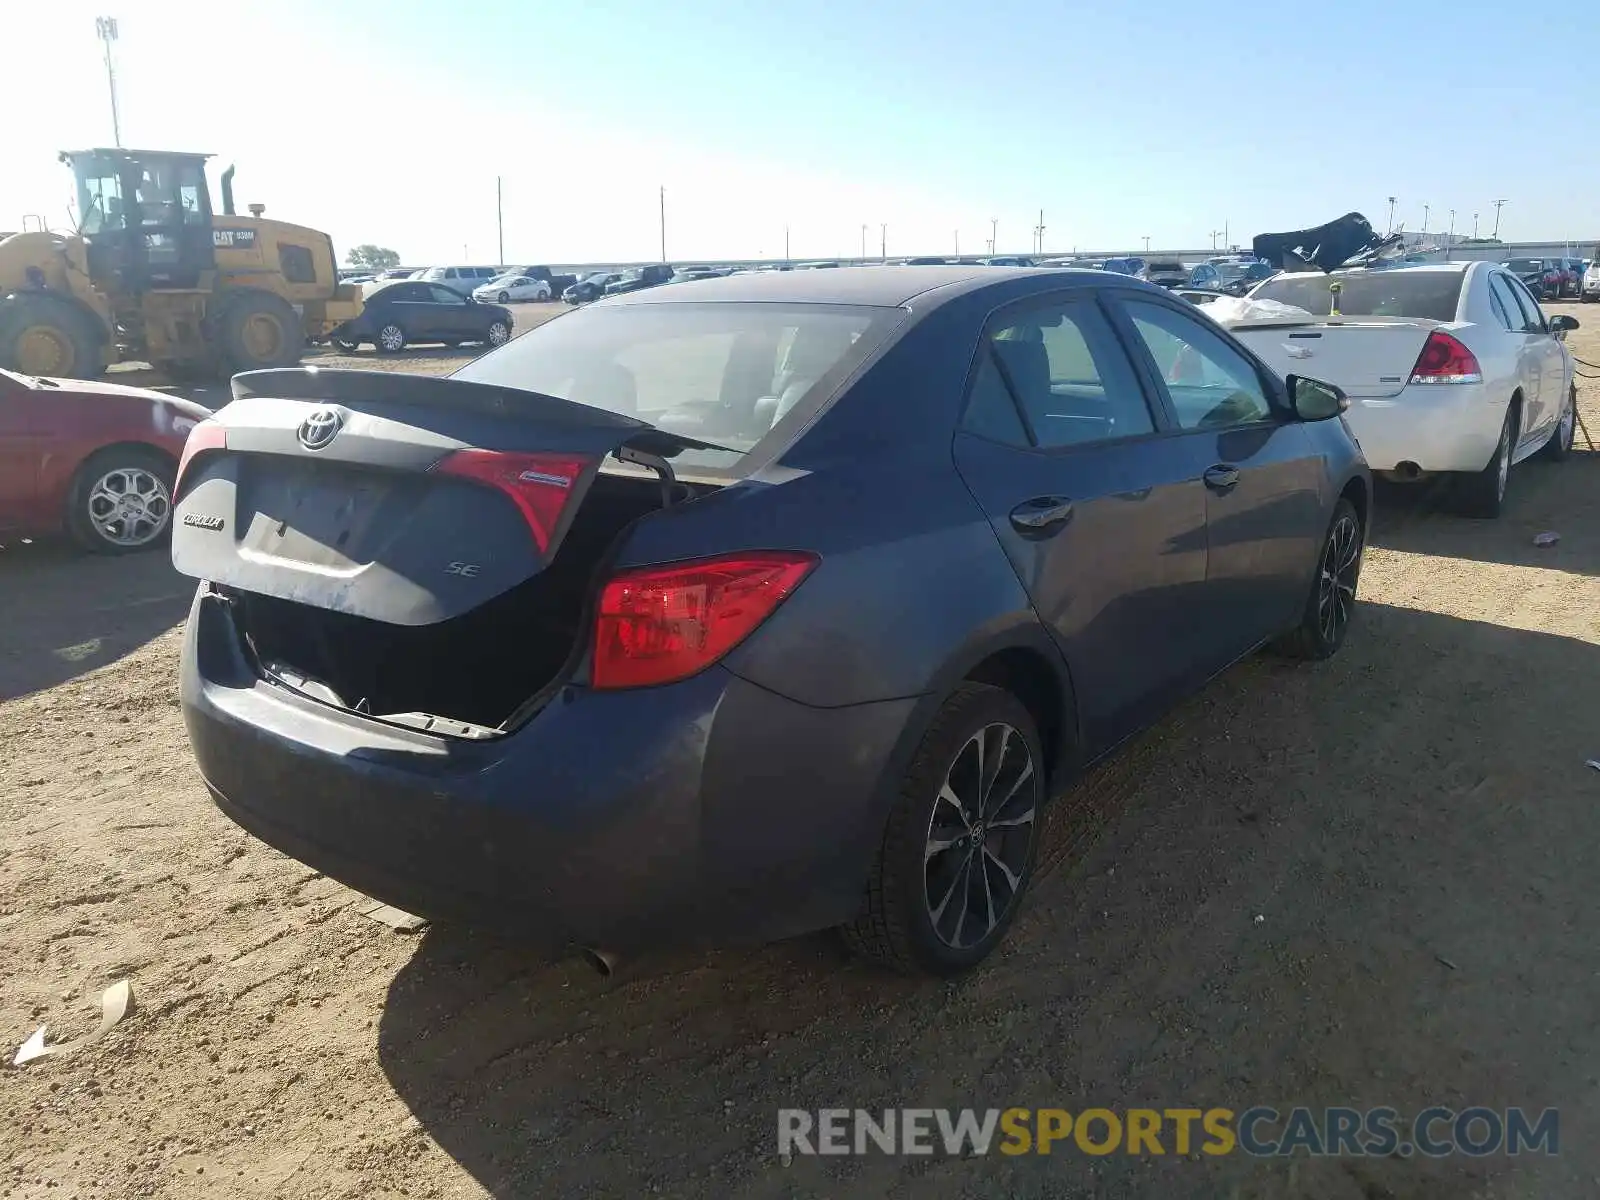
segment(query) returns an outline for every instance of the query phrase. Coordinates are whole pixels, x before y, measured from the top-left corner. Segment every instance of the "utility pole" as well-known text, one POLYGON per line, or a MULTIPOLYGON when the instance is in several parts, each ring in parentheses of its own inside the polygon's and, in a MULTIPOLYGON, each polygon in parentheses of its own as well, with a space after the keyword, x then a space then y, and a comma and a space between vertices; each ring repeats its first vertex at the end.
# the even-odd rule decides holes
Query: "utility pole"
POLYGON ((1035 230, 1037 241, 1036 253, 1043 254, 1043 238, 1045 230, 1044 217, 1042 208, 1039 213, 1039 220, 1035 230))
POLYGON ((1498 199, 1494 201, 1495 213, 1495 220, 1493 236, 1498 241, 1498 233, 1500 221, 1501 210, 1504 204, 1508 202, 1506 199, 1498 199))
POLYGON ((1212 248, 1215 252, 1217 248, 1217 242, 1219 237, 1222 236, 1224 231, 1211 231, 1210 235, 1212 242, 1212 248))
POLYGON ((886 262, 887 256, 887 223, 882 223, 880 227, 880 253, 882 260, 886 262))
POLYGON ((954 249, 955 257, 959 259, 960 255, 959 240, 959 230, 954 230, 954 249))
POLYGON ((1223 248, 1227 250, 1231 249, 1231 244, 1228 221, 1225 219, 1223 235, 1223 248))
POLYGON ((664 185, 659 188, 661 260, 664 264, 667 260, 665 217, 664 185))
POLYGON ((1429 217, 1429 205, 1424 204, 1424 210, 1421 234, 1424 242, 1426 239, 1427 229, 1429 217))
POLYGON ((1391 195, 1387 198, 1389 207, 1388 229, 1387 232, 1392 234, 1394 225, 1394 215, 1397 198, 1391 195))
POLYGON ((788 225, 784 226, 784 260, 786 263, 790 261, 790 230, 788 225))
POLYGON ((504 267, 505 263, 503 229, 503 214, 502 181, 501 176, 496 177, 498 247, 499 253, 498 265, 504 267))
POLYGON ((1144 248, 1147 256, 1150 252, 1150 248, 1151 236, 1145 235, 1142 239, 1144 243, 1144 248))
POLYGON ((991 257, 997 254, 997 233, 998 219, 991 217, 991 237, 989 241, 989 248, 991 257))
POLYGON ((95 22, 97 36, 104 44, 104 54, 109 90, 115 144, 119 149, 122 145, 115 76, 111 45, 118 39, 118 27, 116 19, 111 17, 98 17, 95 22))
POLYGON ((860 253, 861 259, 864 263, 867 256, 867 239, 868 225, 863 223, 861 227, 861 249, 860 253))
POLYGON ((1479 222, 1479 213, 1475 212, 1473 215, 1473 231, 1472 236, 1475 241, 1478 238, 1479 222))

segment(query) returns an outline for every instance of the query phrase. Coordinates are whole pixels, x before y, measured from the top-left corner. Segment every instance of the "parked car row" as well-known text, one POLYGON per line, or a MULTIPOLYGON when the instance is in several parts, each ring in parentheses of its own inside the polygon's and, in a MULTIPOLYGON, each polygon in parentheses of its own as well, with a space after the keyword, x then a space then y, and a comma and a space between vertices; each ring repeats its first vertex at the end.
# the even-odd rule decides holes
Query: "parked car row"
MULTIPOLYGON (((1508 260, 1501 265, 1516 275, 1539 299, 1588 298, 1585 280, 1592 267, 1580 258, 1565 257, 1561 258, 1520 258, 1508 260)), ((1600 295, 1600 277, 1593 292, 1600 295)))

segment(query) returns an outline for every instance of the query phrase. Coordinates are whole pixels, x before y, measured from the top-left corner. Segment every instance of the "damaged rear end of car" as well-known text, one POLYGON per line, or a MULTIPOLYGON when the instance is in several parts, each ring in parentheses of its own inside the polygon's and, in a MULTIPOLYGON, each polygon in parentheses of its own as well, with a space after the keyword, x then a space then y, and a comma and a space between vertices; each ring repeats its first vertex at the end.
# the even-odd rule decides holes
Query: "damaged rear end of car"
POLYGON ((669 457, 704 442, 661 432, 636 419, 547 396, 468 382, 356 372, 283 370, 240 376, 235 401, 198 433, 181 467, 173 558, 177 570, 203 581, 263 677, 331 706, 401 724, 475 739, 497 736, 524 719, 571 674, 585 650, 593 580, 620 534, 640 518, 716 489, 677 481, 669 457), (607 456, 630 470, 600 473, 607 456))

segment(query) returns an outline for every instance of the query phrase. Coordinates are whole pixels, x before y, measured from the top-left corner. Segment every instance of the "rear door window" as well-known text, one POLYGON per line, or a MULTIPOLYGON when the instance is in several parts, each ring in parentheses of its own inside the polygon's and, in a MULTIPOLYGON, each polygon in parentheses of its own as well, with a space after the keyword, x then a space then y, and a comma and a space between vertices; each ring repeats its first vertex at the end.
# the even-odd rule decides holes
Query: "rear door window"
POLYGON ((1491 306, 1504 328, 1509 331, 1521 331, 1525 328, 1526 319, 1505 275, 1497 273, 1490 276, 1489 287, 1491 306))
POLYGON ((1544 333, 1546 328, 1543 315, 1538 303, 1523 283, 1513 276, 1502 276, 1509 290, 1516 301, 1523 315, 1522 330, 1529 333, 1544 333))

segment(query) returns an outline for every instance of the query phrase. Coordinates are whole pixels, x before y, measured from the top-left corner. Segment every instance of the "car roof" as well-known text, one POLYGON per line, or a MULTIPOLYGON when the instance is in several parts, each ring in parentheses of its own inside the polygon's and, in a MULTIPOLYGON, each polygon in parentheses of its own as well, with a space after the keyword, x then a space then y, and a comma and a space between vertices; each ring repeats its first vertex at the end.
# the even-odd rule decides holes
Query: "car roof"
MULTIPOLYGON (((1342 268, 1329 273, 1334 276, 1356 276, 1387 275, 1399 273, 1463 273, 1479 263, 1479 259, 1442 263, 1408 264, 1401 266, 1374 268, 1342 268)), ((1324 277, 1326 273, 1319 271, 1283 272, 1273 277, 1272 282, 1295 279, 1324 277)), ((1501 265, 1492 262, 1491 266, 1501 265)))
POLYGON ((1105 272, 993 266, 977 264, 954 264, 942 266, 861 266, 822 271, 763 272, 688 281, 668 292, 642 291, 603 301, 607 305, 697 302, 734 302, 805 303, 900 307, 938 292, 939 301, 1017 278, 1036 278, 1043 287, 1107 285, 1112 281, 1131 277, 1108 276, 1105 272))

